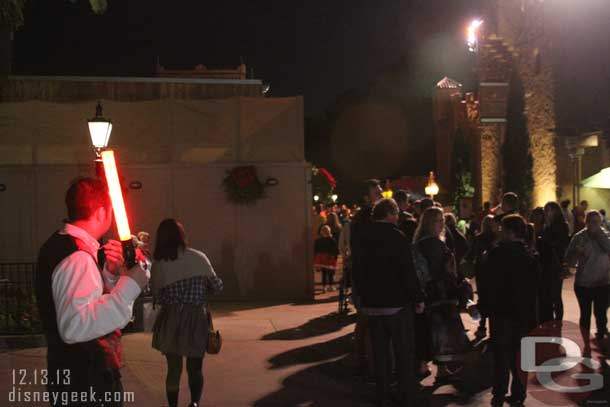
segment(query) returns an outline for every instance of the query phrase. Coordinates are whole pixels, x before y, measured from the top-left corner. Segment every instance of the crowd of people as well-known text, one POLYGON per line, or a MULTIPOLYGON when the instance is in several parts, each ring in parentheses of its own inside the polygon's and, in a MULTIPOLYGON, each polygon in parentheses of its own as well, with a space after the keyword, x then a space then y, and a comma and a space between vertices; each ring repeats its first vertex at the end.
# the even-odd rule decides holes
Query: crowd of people
POLYGON ((449 383, 459 378, 463 358, 476 342, 489 338, 494 354, 493 391, 492 405, 523 405, 526 398, 527 377, 518 367, 517 357, 521 339, 541 324, 560 325, 564 315, 562 295, 564 279, 575 269, 574 290, 580 309, 580 328, 585 345, 584 354, 590 354, 591 307, 594 312, 597 328, 595 338, 601 346, 607 335, 607 314, 610 283, 610 237, 604 210, 589 210, 586 200, 570 210, 570 201, 552 202, 524 214, 518 195, 510 192, 504 194, 498 207, 486 202, 481 211, 462 221, 431 199, 412 200, 406 191, 397 191, 392 198, 383 198, 379 180, 367 180, 364 185, 361 206, 350 208, 336 205, 326 208, 318 204, 314 209, 316 268, 334 270, 323 281, 325 286, 332 285, 337 256, 342 255, 345 275, 352 286, 352 299, 357 311, 356 347, 361 373, 375 377, 377 406, 388 406, 392 400, 403 406, 418 406, 420 381, 431 374, 429 363, 437 365, 436 383, 449 383), (461 318, 461 311, 467 311, 480 322, 473 339, 469 339, 461 318), (397 394, 390 393, 392 367, 397 375, 397 394))
MULTIPOLYGON (((604 212, 589 209, 584 201, 570 211, 568 202, 550 202, 526 215, 519 213, 519 196, 508 191, 496 208, 486 203, 482 211, 464 222, 429 198, 413 201, 406 191, 397 191, 393 198, 383 198, 379 182, 371 179, 364 184, 362 207, 316 207, 316 266, 322 272, 324 289, 333 289, 337 259, 340 255, 352 288, 352 300, 357 310, 356 347, 361 373, 375 377, 377 406, 388 406, 392 397, 403 406, 418 406, 419 382, 431 374, 430 363, 435 363, 437 383, 452 383, 461 373, 463 357, 473 346, 461 320, 461 310, 481 318, 474 340, 489 338, 494 353, 493 405, 521 405, 525 402, 527 381, 517 366, 520 339, 542 323, 561 324, 564 312, 562 299, 563 281, 575 266, 574 290, 580 309, 580 324, 586 355, 591 353, 591 309, 597 322, 595 340, 601 344, 608 337, 607 315, 610 280, 610 237, 604 212), (389 393, 394 369, 398 380, 398 395, 389 393), (473 288, 469 276, 476 280, 476 305, 473 288)), ((154 252, 147 251, 150 235, 142 233, 137 236, 139 265, 126 269, 121 241, 109 240, 100 246, 100 241, 112 224, 113 211, 105 183, 86 177, 72 182, 65 197, 68 217, 63 227, 49 238, 39 251, 36 295, 47 343, 48 376, 58 379, 48 385, 50 391, 63 395, 93 391, 99 394, 122 393, 120 369, 122 365, 121 331, 131 320, 134 300, 149 286, 159 310, 153 329, 152 344, 167 360, 166 395, 170 407, 177 406, 183 361, 185 360, 192 407, 199 405, 204 385, 202 365, 205 352, 218 353, 220 341, 210 349, 212 320, 207 303, 210 295, 222 290, 223 284, 205 254, 190 247, 183 226, 175 219, 164 219, 156 230, 154 252)), ((122 406, 122 399, 114 400, 82 400, 72 405, 122 406)))

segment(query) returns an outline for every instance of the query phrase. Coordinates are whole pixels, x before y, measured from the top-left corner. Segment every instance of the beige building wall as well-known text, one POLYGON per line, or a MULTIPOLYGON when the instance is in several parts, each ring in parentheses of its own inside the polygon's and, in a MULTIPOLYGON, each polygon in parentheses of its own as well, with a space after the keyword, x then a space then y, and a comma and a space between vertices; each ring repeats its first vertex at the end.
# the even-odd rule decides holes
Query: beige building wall
MULTIPOLYGON (((120 169, 126 185, 142 184, 140 189, 128 189, 125 198, 132 233, 148 231, 154 241, 157 226, 163 218, 173 217, 183 222, 192 247, 204 251, 225 283, 225 291, 221 296, 230 299, 304 299, 313 296, 313 279, 311 263, 310 214, 309 166, 304 163, 264 163, 256 166, 261 180, 273 177, 279 180, 279 185, 266 188, 267 197, 251 206, 239 206, 228 203, 220 184, 231 164, 211 165, 123 165, 120 169)), ((93 175, 93 166, 73 166, 50 165, 46 166, 0 167, 0 181, 6 188, 0 195, 0 210, 2 214, 0 229, 0 262, 32 262, 36 260, 38 248, 62 223, 66 216, 64 194, 71 180, 78 176, 93 175)), ((107 237, 117 237, 114 226, 107 237)))
MULTIPOLYGON (((103 101, 105 115, 112 119, 114 127, 109 146, 116 150, 120 174, 129 188, 125 198, 133 234, 143 230, 154 235, 160 221, 170 216, 183 221, 192 246, 205 252, 225 282, 224 299, 304 299, 313 297, 312 244, 310 236, 311 196, 310 178, 311 169, 304 159, 303 110, 302 97, 290 98, 231 98, 219 100, 164 100, 132 102, 103 101), (261 180, 276 178, 280 184, 266 188, 267 197, 250 206, 233 205, 227 201, 221 183, 228 170, 239 165, 255 165, 261 180)), ((34 262, 40 245, 60 226, 65 216, 64 194, 71 180, 82 175, 93 175, 94 154, 90 146, 86 120, 93 115, 94 102, 58 103, 32 101, 0 104, 0 262, 34 262)))
MULTIPOLYGON (((573 202, 572 164, 569 155, 569 151, 565 146, 561 138, 556 146, 557 156, 558 191, 557 195, 559 200, 569 199, 573 202)), ((600 140, 600 146, 594 147, 584 148, 584 154, 582 157, 582 180, 597 174, 601 170, 610 166, 610 161, 609 152, 603 140, 600 140)), ((590 188, 580 187, 580 200, 588 200, 590 209, 606 209, 610 214, 610 190, 594 188, 590 188)))

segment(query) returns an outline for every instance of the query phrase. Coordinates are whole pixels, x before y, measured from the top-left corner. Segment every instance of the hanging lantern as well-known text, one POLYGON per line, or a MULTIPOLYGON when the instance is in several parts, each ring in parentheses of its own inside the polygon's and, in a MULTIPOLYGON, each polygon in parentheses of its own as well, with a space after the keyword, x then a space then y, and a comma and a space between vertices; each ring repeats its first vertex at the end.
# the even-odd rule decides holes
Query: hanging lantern
POLYGON ((98 158, 98 160, 101 156, 101 151, 107 147, 112 130, 112 124, 110 120, 103 117, 101 101, 98 100, 96 108, 96 116, 88 120, 88 125, 92 144, 98 158))

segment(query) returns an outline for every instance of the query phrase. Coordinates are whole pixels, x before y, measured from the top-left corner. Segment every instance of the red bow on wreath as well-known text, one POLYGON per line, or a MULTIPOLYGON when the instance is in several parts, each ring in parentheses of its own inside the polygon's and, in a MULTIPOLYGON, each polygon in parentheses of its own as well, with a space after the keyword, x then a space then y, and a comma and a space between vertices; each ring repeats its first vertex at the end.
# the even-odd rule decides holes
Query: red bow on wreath
POLYGON ((256 179, 256 173, 253 167, 248 166, 246 167, 237 167, 232 170, 229 176, 240 188, 245 188, 252 184, 256 179))
POLYGON ((265 186, 259 179, 257 175, 256 168, 253 166, 239 166, 230 170, 222 183, 224 189, 228 200, 237 204, 251 204, 264 197, 265 195, 265 186))
POLYGON ((328 181, 328 182, 331 187, 331 189, 335 189, 336 187, 336 179, 324 168, 318 168, 318 172, 324 176, 328 181))

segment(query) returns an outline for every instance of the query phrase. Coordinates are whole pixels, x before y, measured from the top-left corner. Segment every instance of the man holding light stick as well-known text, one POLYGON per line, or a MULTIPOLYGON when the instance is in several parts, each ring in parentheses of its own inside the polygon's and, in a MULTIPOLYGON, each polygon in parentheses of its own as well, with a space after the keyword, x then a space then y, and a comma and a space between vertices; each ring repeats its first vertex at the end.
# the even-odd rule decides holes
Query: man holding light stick
MULTIPOLYGON (((85 392, 96 395, 96 400, 77 398, 78 402, 69 405, 106 406, 121 406, 123 401, 115 401, 114 392, 123 393, 119 370, 122 364, 121 329, 130 321, 134 301, 148 282, 145 272, 138 264, 134 266, 133 251, 127 253, 131 267, 125 267, 124 248, 126 244, 111 239, 103 246, 106 262, 103 271, 98 264, 97 253, 100 247, 98 241, 110 228, 112 221, 113 209, 107 187, 103 182, 90 178, 81 178, 71 183, 65 198, 68 215, 68 220, 63 229, 53 234, 45 243, 39 251, 36 290, 37 299, 48 347, 47 355, 48 371, 48 390, 52 392, 69 393, 68 399, 73 400, 71 392, 85 392), (112 402, 105 402, 104 394, 113 393, 112 402)), ((116 166, 112 170, 114 175, 106 174, 107 179, 114 177, 117 181, 116 166)), ((118 210, 125 215, 124 207, 118 210)))

